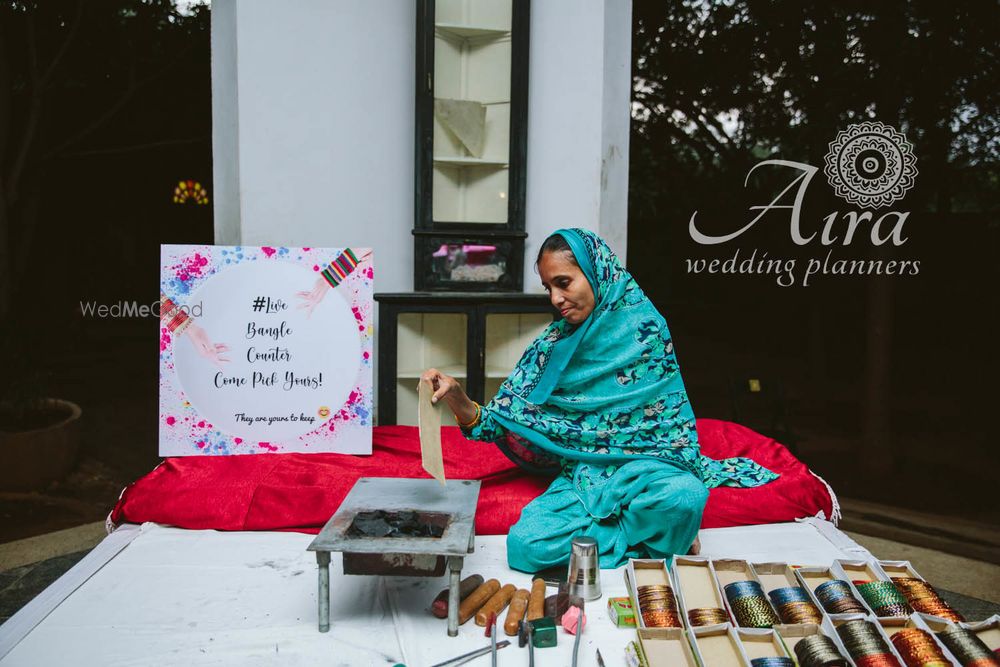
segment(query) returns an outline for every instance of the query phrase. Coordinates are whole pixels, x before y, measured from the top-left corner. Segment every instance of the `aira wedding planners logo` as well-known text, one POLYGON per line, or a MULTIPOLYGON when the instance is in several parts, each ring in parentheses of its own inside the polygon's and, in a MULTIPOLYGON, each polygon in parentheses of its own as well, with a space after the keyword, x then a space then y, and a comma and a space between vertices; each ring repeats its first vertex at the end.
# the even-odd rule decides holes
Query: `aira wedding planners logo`
POLYGON ((841 198, 860 207, 877 209, 901 200, 907 191, 912 188, 917 174, 916 159, 912 151, 912 146, 901 132, 879 122, 868 122, 852 126, 840 132, 834 141, 829 144, 829 151, 825 158, 825 172, 830 185, 841 198))
POLYGON ((912 146, 901 132, 880 122, 865 122, 843 129, 830 144, 823 171, 837 196, 862 210, 834 211, 824 217, 821 231, 808 229, 802 220, 802 209, 810 184, 819 169, 810 164, 778 159, 760 161, 749 170, 744 183, 745 188, 755 170, 762 168, 778 168, 790 171, 791 181, 768 204, 749 206, 748 211, 757 215, 742 227, 728 234, 714 236, 702 232, 696 224, 697 210, 689 220, 689 235, 699 245, 716 245, 728 243, 749 230, 767 215, 787 211, 790 237, 796 245, 806 246, 818 239, 820 245, 829 249, 823 254, 809 258, 804 269, 798 272, 796 258, 768 258, 768 252, 755 248, 748 252, 739 247, 727 258, 687 259, 687 273, 695 274, 772 275, 779 286, 788 287, 798 284, 806 288, 815 276, 865 276, 869 275, 914 276, 919 274, 920 261, 911 259, 893 260, 837 257, 832 246, 849 247, 865 226, 872 246, 887 244, 898 247, 907 242, 903 229, 911 212, 892 210, 876 213, 902 199, 913 186, 918 172, 912 146), (780 204, 789 193, 794 193, 792 204, 780 204))

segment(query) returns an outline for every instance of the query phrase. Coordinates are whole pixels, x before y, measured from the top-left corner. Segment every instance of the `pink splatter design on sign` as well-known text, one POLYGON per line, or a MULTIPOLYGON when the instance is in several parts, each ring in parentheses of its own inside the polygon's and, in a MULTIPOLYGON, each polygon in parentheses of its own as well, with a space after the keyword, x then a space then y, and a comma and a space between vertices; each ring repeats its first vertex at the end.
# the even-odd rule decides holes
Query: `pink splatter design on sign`
POLYGON ((196 252, 190 257, 182 259, 181 263, 177 266, 176 277, 180 280, 185 282, 189 280, 193 277, 201 277, 203 268, 208 264, 208 259, 199 253, 196 252))
POLYGON ((270 444, 269 442, 259 442, 258 445, 259 448, 264 449, 271 452, 278 451, 278 447, 270 444))
POLYGON ((275 248, 269 247, 261 247, 261 251, 268 257, 272 257, 276 252, 275 248))
POLYGON ((176 418, 172 416, 168 416, 165 421, 168 425, 173 426, 176 422, 176 418))
POLYGON ((161 352, 165 351, 170 345, 171 341, 171 335, 166 327, 161 328, 160 347, 161 352))

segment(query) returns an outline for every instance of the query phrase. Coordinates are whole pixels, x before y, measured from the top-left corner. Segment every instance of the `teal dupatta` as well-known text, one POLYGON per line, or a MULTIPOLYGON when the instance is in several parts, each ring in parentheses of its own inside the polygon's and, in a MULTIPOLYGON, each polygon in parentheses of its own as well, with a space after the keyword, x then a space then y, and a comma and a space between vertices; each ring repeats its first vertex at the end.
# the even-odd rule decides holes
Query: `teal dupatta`
POLYGON ((778 476, 747 458, 715 460, 700 455, 694 416, 680 373, 667 323, 603 240, 586 229, 564 229, 558 231, 568 242, 595 295, 595 310, 578 326, 559 319, 551 324, 530 345, 495 397, 483 407, 480 423, 465 432, 471 439, 493 441, 516 463, 537 472, 562 470, 581 495, 605 485, 622 465, 635 460, 657 460, 689 470, 709 488, 720 486, 759 487, 778 476))

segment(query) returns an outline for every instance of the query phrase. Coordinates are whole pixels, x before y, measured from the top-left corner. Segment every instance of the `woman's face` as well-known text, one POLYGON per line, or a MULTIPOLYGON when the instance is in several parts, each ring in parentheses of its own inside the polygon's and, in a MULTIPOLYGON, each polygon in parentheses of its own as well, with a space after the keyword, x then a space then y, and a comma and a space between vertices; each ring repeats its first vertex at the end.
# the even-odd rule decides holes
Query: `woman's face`
POLYGON ((564 250, 544 253, 537 265, 542 284, 549 293, 551 302, 555 308, 559 310, 563 318, 571 324, 581 324, 595 308, 595 297, 590 285, 582 271, 570 258, 570 252, 564 250))

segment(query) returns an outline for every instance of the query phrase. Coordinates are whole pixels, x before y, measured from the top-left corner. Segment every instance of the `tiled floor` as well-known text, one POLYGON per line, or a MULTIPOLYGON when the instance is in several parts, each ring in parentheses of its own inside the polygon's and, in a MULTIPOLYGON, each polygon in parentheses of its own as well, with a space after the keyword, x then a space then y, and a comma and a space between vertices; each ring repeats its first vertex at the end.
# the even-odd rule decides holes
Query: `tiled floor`
POLYGON ((0 624, 5 621, 85 556, 88 550, 59 556, 31 564, 22 566, 0 573, 0 624))

